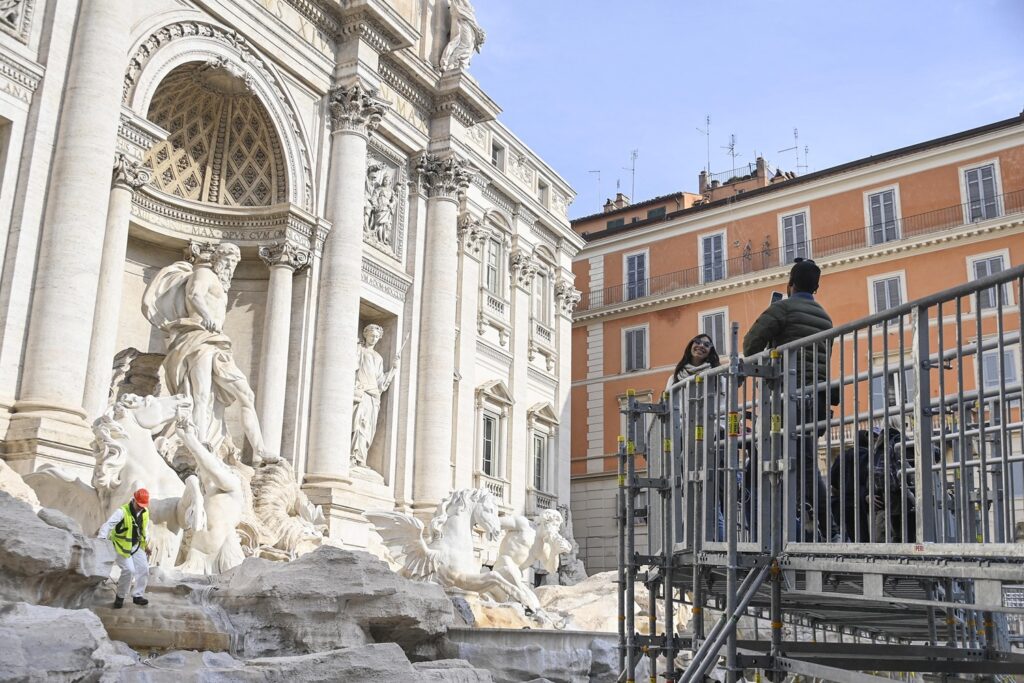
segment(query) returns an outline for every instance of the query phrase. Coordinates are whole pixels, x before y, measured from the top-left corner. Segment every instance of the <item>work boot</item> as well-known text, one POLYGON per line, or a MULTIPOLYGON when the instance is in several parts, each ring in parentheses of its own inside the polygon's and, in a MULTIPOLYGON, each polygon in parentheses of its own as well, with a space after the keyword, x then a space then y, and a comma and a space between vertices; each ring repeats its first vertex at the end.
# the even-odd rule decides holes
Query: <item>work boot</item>
POLYGON ((119 609, 123 607, 124 602, 124 598, 116 595, 113 607, 115 609, 119 609))
POLYGON ((148 605, 149 601, 145 597, 139 596, 135 596, 137 597, 133 597, 133 603, 136 605, 143 606, 148 605))

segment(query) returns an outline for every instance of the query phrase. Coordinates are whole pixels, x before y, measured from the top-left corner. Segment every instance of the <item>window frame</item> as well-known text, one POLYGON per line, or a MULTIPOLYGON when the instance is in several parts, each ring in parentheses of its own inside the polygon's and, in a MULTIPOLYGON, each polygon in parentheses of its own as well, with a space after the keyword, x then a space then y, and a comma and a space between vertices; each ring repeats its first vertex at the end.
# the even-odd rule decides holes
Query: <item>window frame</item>
MULTIPOLYGON (((981 374, 982 384, 980 388, 986 392, 993 391, 998 391, 998 383, 990 388, 985 380, 984 361, 986 356, 998 354, 1000 348, 996 347, 982 352, 980 356, 975 355, 975 363, 981 363, 981 374)), ((1013 344, 1004 344, 1003 352, 1011 357, 1015 365, 1012 375, 1020 374, 1021 364, 1020 346, 1017 342, 1013 344)), ((974 379, 977 380, 978 376, 976 367, 974 379)), ((992 340, 991 336, 982 341, 992 340)), ((997 369, 998 367, 998 356, 996 356, 997 369)), ((1012 383, 1007 386, 1014 386, 1012 383)))
POLYGON ((507 147, 492 139, 491 146, 491 152, 490 159, 491 165, 501 171, 505 171, 507 147))
MULTIPOLYGON (((785 219, 802 214, 804 217, 804 223, 806 242, 806 254, 802 257, 810 260, 814 258, 811 246, 812 241, 810 207, 804 206, 777 214, 777 224, 780 265, 791 266, 792 260, 785 260, 786 248, 786 242, 785 219)), ((793 258, 801 256, 797 254, 793 258)))
POLYGON ((553 301, 552 278, 546 266, 536 272, 531 285, 531 319, 549 328, 553 327, 553 301), (542 311, 537 311, 539 304, 542 311), (543 284, 543 292, 539 291, 543 284))
POLYGON ((702 284, 706 284, 710 282, 716 282, 728 279, 728 253, 727 230, 722 229, 700 234, 697 236, 698 242, 698 253, 700 261, 700 279, 702 284), (704 243, 705 239, 716 237, 720 235, 722 242, 722 275, 720 278, 708 279, 705 276, 707 269, 707 265, 704 261, 704 243))
POLYGON ((502 417, 499 413, 487 407, 483 407, 481 415, 480 463, 480 472, 489 477, 500 478, 500 459, 501 427, 502 417), (493 423, 493 435, 491 443, 492 450, 490 467, 492 471, 488 471, 486 454, 487 446, 486 426, 489 421, 493 423))
POLYGON ((620 352, 621 372, 625 375, 650 369, 650 344, 649 323, 643 323, 638 325, 633 325, 621 328, 620 339, 620 352), (644 335, 644 345, 643 367, 629 369, 627 363, 627 337, 628 333, 638 331, 643 329, 644 335))
POLYGON ((544 207, 547 208, 549 204, 551 193, 551 184, 539 177, 538 174, 536 197, 539 204, 544 207))
POLYGON ((877 309, 875 293, 875 284, 884 280, 897 279, 899 283, 899 291, 901 300, 898 305, 902 305, 908 302, 906 270, 903 270, 890 272, 873 275, 867 277, 868 300, 869 306, 869 314, 872 315, 882 312, 877 309))
POLYGON ((865 246, 870 247, 885 244, 903 239, 902 209, 899 182, 889 185, 873 187, 863 192, 863 200, 865 235, 866 239, 865 246), (889 191, 893 192, 893 200, 894 220, 896 228, 896 236, 891 240, 886 240, 878 243, 874 242, 871 212, 871 197, 889 191))
POLYGON ((721 358, 730 354, 730 329, 729 306, 712 309, 703 310, 698 312, 698 334, 708 334, 705 330, 705 319, 714 316, 723 315, 723 324, 721 344, 715 344, 715 348, 721 358))
POLYGON ((630 301, 648 296, 648 282, 650 279, 650 252, 649 247, 622 253, 622 261, 623 301, 630 301), (631 284, 629 280, 629 258, 643 255, 644 271, 644 277, 642 280, 642 292, 635 296, 629 296, 631 284))
MULTIPOLYGON (((965 260, 967 267, 967 282, 972 282, 976 280, 975 265, 978 261, 988 260, 998 257, 1003 259, 1003 272, 1011 268, 1010 253, 1008 248, 1004 248, 967 256, 965 260)), ((1004 310, 1015 305, 1014 287, 1003 284, 1004 294, 1004 310)), ((994 315, 997 311, 997 305, 989 307, 982 307, 981 312, 983 316, 988 312, 994 315)), ((972 296, 968 298, 970 310, 977 313, 976 306, 976 298, 972 296)))
POLYGON ((505 297, 505 245, 499 235, 491 235, 486 242, 483 257, 481 286, 490 293, 500 298, 505 297), (492 244, 497 246, 496 262, 494 266, 496 291, 490 287, 489 275, 492 265, 490 261, 492 244))
POLYGON ((961 196, 961 204, 964 209, 963 218, 964 225, 969 225, 973 223, 1003 217, 1004 213, 1001 170, 999 156, 977 161, 958 167, 958 179, 961 196), (996 215, 974 221, 970 220, 969 211, 970 200, 967 186, 966 173, 972 170, 979 169, 989 165, 993 165, 993 174, 995 197, 996 215))
POLYGON ((535 427, 532 432, 531 456, 533 475, 531 484, 534 490, 548 493, 550 458, 550 446, 551 434, 535 427), (543 447, 543 453, 538 458, 537 447, 539 443, 543 447))

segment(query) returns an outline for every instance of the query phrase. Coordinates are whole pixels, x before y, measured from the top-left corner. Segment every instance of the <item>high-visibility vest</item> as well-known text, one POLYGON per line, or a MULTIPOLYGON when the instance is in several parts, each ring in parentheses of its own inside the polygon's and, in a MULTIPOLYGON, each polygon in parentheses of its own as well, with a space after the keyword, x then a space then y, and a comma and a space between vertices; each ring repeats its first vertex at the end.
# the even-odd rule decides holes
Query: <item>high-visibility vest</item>
POLYGON ((138 545, 133 545, 134 518, 129 504, 122 505, 123 519, 115 527, 111 533, 110 538, 117 553, 123 557, 129 557, 140 548, 145 548, 147 544, 145 533, 148 526, 148 509, 142 509, 141 527, 138 531, 138 545))

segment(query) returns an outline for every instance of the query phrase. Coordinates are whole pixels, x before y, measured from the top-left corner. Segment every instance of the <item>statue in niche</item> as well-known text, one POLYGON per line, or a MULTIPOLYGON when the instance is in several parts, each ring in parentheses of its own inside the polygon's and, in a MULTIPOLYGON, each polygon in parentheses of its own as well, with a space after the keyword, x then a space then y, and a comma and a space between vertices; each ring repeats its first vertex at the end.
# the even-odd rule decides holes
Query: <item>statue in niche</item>
POLYGON ((473 53, 478 52, 485 40, 486 34, 476 21, 475 13, 469 0, 448 0, 451 22, 450 26, 449 41, 442 54, 440 61, 440 67, 443 72, 468 68, 473 53))
POLYGON ((224 421, 224 409, 237 401, 240 405, 243 430, 252 448, 254 465, 280 460, 278 456, 267 452, 256 412, 253 392, 245 375, 233 360, 231 340, 222 332, 227 310, 227 296, 235 269, 241 258, 239 248, 230 242, 213 246, 193 245, 192 250, 197 262, 180 261, 164 268, 155 276, 143 295, 142 311, 147 320, 166 334, 167 352, 163 365, 168 393, 186 395, 192 399, 194 420, 199 440, 224 458, 224 450, 232 450, 224 421))
POLYGON ((391 369, 385 373, 383 358, 374 348, 383 336, 383 328, 376 324, 369 324, 364 329, 357 351, 359 359, 355 382, 351 451, 351 461, 353 465, 365 467, 369 451, 376 433, 381 397, 388 389, 397 371, 402 349, 394 356, 391 369))
POLYGON ((367 169, 366 188, 366 203, 364 209, 364 238, 377 243, 390 247, 392 242, 392 229, 398 204, 398 195, 394 187, 394 179, 385 166, 373 162, 367 169))

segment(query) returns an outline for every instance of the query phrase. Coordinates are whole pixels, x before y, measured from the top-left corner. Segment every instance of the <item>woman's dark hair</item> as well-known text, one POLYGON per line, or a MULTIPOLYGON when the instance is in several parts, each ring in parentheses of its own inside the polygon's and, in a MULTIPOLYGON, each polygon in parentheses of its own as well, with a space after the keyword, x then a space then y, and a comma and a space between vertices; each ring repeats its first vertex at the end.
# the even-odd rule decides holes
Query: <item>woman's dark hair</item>
POLYGON ((706 361, 712 368, 720 366, 721 362, 713 341, 709 335, 705 334, 698 334, 687 343, 682 358, 677 365, 672 376, 674 380, 684 368, 688 364, 693 365, 692 347, 694 342, 702 338, 706 338, 712 343, 706 361))

